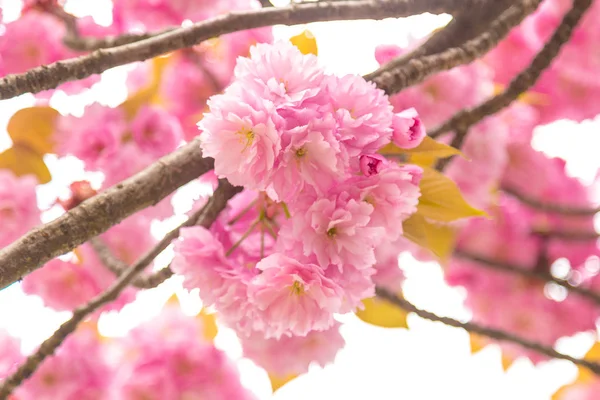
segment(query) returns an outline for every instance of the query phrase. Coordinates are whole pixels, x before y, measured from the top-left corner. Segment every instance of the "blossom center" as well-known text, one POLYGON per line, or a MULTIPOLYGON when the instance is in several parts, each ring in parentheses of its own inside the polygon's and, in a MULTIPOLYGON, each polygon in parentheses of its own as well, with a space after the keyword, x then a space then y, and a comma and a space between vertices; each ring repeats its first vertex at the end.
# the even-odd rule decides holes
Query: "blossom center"
POLYGON ((335 237, 337 233, 337 228, 335 227, 333 227, 327 230, 327 235, 330 239, 331 238, 335 237))
POLYGON ((304 157, 307 153, 307 150, 303 147, 300 148, 295 151, 296 157, 300 158, 304 157))
POLYGON ((292 294, 300 296, 298 295, 300 295, 304 294, 305 290, 304 285, 299 281, 294 281, 294 282, 290 288, 292 294))
POLYGON ((244 148, 242 150, 243 153, 247 148, 251 146, 255 137, 255 134, 252 129, 246 128, 247 127, 242 127, 238 133, 241 137, 240 142, 246 141, 244 148))

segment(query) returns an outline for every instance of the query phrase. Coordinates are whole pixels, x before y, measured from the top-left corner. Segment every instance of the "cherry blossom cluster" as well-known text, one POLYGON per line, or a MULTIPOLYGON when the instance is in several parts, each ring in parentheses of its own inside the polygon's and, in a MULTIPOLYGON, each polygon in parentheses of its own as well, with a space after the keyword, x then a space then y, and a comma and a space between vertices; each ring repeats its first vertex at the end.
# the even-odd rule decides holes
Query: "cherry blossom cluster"
MULTIPOLYGON (((49 400, 54 399, 77 400, 81 399, 98 400, 107 398, 125 400, 199 399, 248 400, 256 397, 241 384, 235 363, 227 355, 210 343, 204 334, 206 327, 200 319, 183 315, 178 305, 167 304, 158 316, 136 327, 126 337, 110 339, 99 335, 95 326, 88 324, 81 327, 65 341, 57 353, 48 358, 23 385, 14 392, 17 400, 49 400)), ((12 373, 25 357, 19 352, 20 342, 3 331, 0 334, 0 380, 12 373)))
MULTIPOLYGON (((417 210, 421 168, 411 165, 399 165, 377 154, 378 150, 391 142, 402 148, 415 148, 425 136, 424 128, 414 108, 394 114, 386 94, 359 76, 349 75, 340 77, 326 74, 313 55, 304 55, 288 41, 252 47, 250 57, 238 59, 233 83, 220 95, 213 96, 208 102, 210 110, 199 123, 201 144, 204 155, 215 158, 215 174, 247 189, 235 197, 210 230, 198 227, 184 228, 175 247, 174 271, 185 277, 184 285, 190 289, 199 288, 204 305, 214 306, 225 322, 236 329, 242 338, 264 337, 268 346, 282 347, 291 340, 301 346, 309 337, 323 335, 334 327, 334 314, 351 312, 360 307, 363 299, 374 296, 374 278, 398 283, 402 280, 393 243, 402 237, 402 222, 417 210)), ((256 354, 254 343, 247 346, 250 355, 256 354)), ((242 339, 248 344, 255 339, 242 339)))

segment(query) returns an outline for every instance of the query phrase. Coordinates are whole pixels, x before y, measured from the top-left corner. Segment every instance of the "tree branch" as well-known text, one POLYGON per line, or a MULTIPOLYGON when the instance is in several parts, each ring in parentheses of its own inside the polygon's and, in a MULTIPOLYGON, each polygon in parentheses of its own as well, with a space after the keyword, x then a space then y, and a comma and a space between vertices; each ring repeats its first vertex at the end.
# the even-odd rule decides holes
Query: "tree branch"
POLYGON ((535 57, 529 66, 515 77, 504 91, 476 107, 471 109, 461 111, 430 133, 431 138, 435 138, 446 132, 460 129, 452 140, 451 146, 460 148, 468 131, 468 128, 486 117, 495 113, 508 106, 522 94, 534 85, 542 73, 551 63, 558 54, 563 45, 569 40, 577 24, 591 4, 591 0, 575 0, 572 8, 564 17, 561 23, 544 47, 535 57))
POLYGON ((56 219, 32 230, 15 242, 0 250, 0 288, 6 287, 41 266, 48 261, 71 250, 103 232, 135 212, 156 204, 176 189, 205 173, 213 169, 213 160, 202 156, 198 138, 172 153, 162 158, 139 173, 84 202, 56 219))
MULTIPOLYGON (((120 293, 126 288, 147 265, 170 244, 173 239, 177 238, 182 227, 193 225, 196 221, 191 218, 169 233, 153 248, 144 255, 134 264, 125 270, 113 284, 104 292, 97 296, 85 305, 74 310, 71 318, 60 326, 54 334, 43 342, 34 354, 29 356, 26 360, 13 374, 6 378, 0 387, 0 399, 5 400, 17 386, 32 375, 42 362, 56 350, 84 319, 103 305, 117 298, 120 293)), ((207 204, 203 207, 198 220, 201 226, 208 227, 213 223, 221 211, 225 208, 227 201, 243 188, 234 187, 225 180, 221 180, 219 186, 207 204)))
POLYGON ((548 273, 538 271, 527 267, 501 262, 460 249, 455 249, 453 256, 478 263, 484 267, 504 272, 513 273, 545 282, 552 282, 567 289, 570 292, 575 293, 586 299, 591 301, 596 304, 600 305, 600 294, 580 286, 574 286, 565 280, 557 278, 548 273))
POLYGON ((469 332, 488 337, 498 341, 513 343, 547 356, 558 359, 568 360, 575 364, 588 369, 597 375, 600 375, 600 364, 577 358, 561 353, 548 346, 520 337, 511 333, 487 327, 471 322, 461 322, 451 318, 439 316, 431 312, 417 308, 417 307, 403 298, 397 296, 381 288, 376 288, 376 295, 396 305, 409 312, 413 312, 422 318, 434 321, 441 322, 446 325, 464 329, 469 332))
POLYGON ((460 65, 469 63, 484 55, 492 49, 503 39, 507 36, 511 29, 518 25, 529 14, 537 8, 541 0, 522 0, 509 8, 490 24, 489 29, 484 33, 466 42, 462 46, 449 49, 441 53, 410 60, 399 68, 387 71, 379 75, 375 72, 365 76, 366 79, 371 79, 388 94, 396 93, 407 87, 423 81, 428 76, 441 71, 450 69, 460 65))
POLYGON ((512 0, 496 0, 491 2, 487 1, 482 1, 478 4, 458 12, 456 16, 450 21, 446 27, 432 34, 425 42, 415 49, 392 60, 381 67, 377 70, 365 76, 366 79, 373 79, 384 73, 398 68, 415 58, 431 55, 442 52, 450 48, 459 47, 469 40, 484 33, 495 19, 511 5, 512 0))
POLYGON ((358 1, 324 2, 297 4, 281 8, 270 7, 241 12, 234 12, 197 23, 189 27, 179 28, 142 40, 108 49, 100 49, 81 57, 61 61, 45 66, 38 67, 22 74, 9 75, 0 80, 0 99, 8 99, 28 92, 35 93, 45 90, 52 89, 65 82, 81 79, 100 73, 114 67, 138 61, 142 61, 184 48, 190 47, 210 38, 233 32, 280 24, 291 25, 322 21, 365 19, 381 19, 393 17, 402 17, 425 12, 439 13, 452 12, 467 6, 472 0, 366 0, 358 1))
POLYGON ((526 205, 537 210, 549 213, 554 213, 569 216, 591 217, 600 212, 600 207, 592 208, 571 206, 544 202, 519 192, 512 188, 505 186, 501 187, 502 192, 517 199, 526 205))

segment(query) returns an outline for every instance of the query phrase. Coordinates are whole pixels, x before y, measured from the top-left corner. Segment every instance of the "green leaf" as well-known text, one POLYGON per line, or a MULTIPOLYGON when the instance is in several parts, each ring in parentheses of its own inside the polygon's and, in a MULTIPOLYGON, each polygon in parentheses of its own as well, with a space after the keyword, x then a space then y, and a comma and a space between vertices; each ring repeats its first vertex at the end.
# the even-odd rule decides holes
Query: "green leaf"
POLYGON ((55 121, 60 114, 54 109, 50 107, 45 106, 41 107, 31 107, 18 110, 10 119, 7 126, 7 131, 13 142, 13 144, 22 147, 28 147, 34 152, 40 155, 53 152, 53 148, 52 135, 55 129, 55 121))
POLYGON ((294 45, 304 54, 309 54, 318 55, 318 50, 316 38, 314 36, 309 30, 304 30, 303 32, 297 35, 290 38, 290 42, 294 45))
POLYGON ((355 314, 363 321, 376 326, 390 328, 407 328, 407 324, 406 320, 407 316, 407 312, 399 307, 383 299, 375 297, 363 300, 364 309, 361 310, 357 310, 355 314))
POLYGON ((443 262, 449 259, 454 249, 456 234, 455 229, 450 226, 442 224, 436 224, 429 222, 421 215, 415 214, 403 222, 404 237, 424 248, 429 250, 443 262))
POLYGON ((418 203, 417 214, 431 220, 443 222, 449 222, 464 218, 478 216, 487 216, 486 213, 469 205, 463 197, 458 187, 451 179, 439 172, 429 167, 423 167, 423 176, 420 183, 421 196, 418 203))
POLYGON ((28 147, 15 144, 13 146, 0 154, 0 169, 6 168, 12 171, 17 176, 21 176, 31 174, 36 176, 40 184, 48 183, 51 179, 50 173, 41 155, 28 147))

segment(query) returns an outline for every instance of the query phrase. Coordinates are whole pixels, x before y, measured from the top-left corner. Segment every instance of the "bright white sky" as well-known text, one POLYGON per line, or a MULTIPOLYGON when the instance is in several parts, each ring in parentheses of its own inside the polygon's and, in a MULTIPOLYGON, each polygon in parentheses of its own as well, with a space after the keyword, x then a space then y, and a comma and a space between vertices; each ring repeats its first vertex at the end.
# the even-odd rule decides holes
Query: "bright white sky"
MULTIPOLYGON (((233 331, 222 328, 215 343, 238 361, 243 383, 262 399, 292 400, 307 399, 389 399, 428 400, 439 398, 469 400, 548 400, 557 387, 575 378, 575 368, 567 362, 553 361, 535 368, 526 360, 520 360, 506 372, 502 371, 499 350, 492 345, 476 355, 470 355, 468 335, 464 331, 429 322, 412 315, 409 319, 410 329, 385 329, 367 325, 353 316, 344 316, 342 331, 348 346, 340 352, 334 364, 323 369, 317 368, 288 384, 272 396, 266 373, 249 361, 241 359, 241 352, 233 331)), ((418 39, 446 22, 449 18, 426 15, 400 20, 339 22, 310 24, 309 28, 317 38, 321 62, 333 73, 366 73, 377 67, 373 54, 374 45, 382 43, 406 44, 411 34, 418 39)), ((0 292, 0 326, 23 339, 23 350, 29 352, 54 331, 69 315, 44 308, 39 298, 23 295, 18 284, 0 292)), ((597 122, 578 125, 562 122, 536 137, 535 145, 553 156, 561 156, 567 159, 570 173, 590 182, 600 167, 596 151, 600 146, 597 122), (568 142, 559 141, 566 135, 570 136, 568 142)), ((441 270, 437 265, 418 263, 408 255, 399 260, 409 276, 405 289, 407 298, 420 306, 441 314, 463 319, 469 315, 462 305, 463 293, 447 287, 443 282, 441 270)), ((162 305, 175 289, 186 312, 195 313, 201 307, 196 297, 177 288, 177 281, 170 285, 142 293, 136 302, 117 314, 113 313, 102 318, 100 328, 104 335, 123 335, 129 328, 159 312, 162 305)), ((82 106, 96 96, 104 103, 116 105, 125 97, 122 72, 105 73, 103 82, 86 95, 70 101, 63 96, 57 96, 51 103, 62 111, 81 112, 82 106)), ((98 176, 84 175, 81 164, 75 160, 58 161, 52 157, 47 158, 55 181, 40 189, 40 205, 45 208, 71 181, 85 177, 97 180, 98 176)), ((14 110, 31 104, 32 98, 26 95, 13 100, 0 102, 0 150, 11 145, 3 129, 14 110)), ((71 0, 68 5, 74 10, 96 15, 100 22, 108 23, 106 15, 98 12, 108 1, 71 0)), ((561 343, 560 350, 582 357, 591 343, 587 336, 561 343)), ((175 210, 181 215, 189 206, 188 195, 198 192, 198 188, 191 188, 174 199, 175 210)), ((276 36, 286 38, 298 33, 308 26, 296 27, 275 27, 276 36)), ((159 234, 177 223, 178 217, 164 224, 157 224, 155 231, 159 234)), ((4 0, 7 15, 11 15, 11 8, 18 9, 19 0, 4 0)), ((47 219, 57 214, 50 212, 47 219)))

